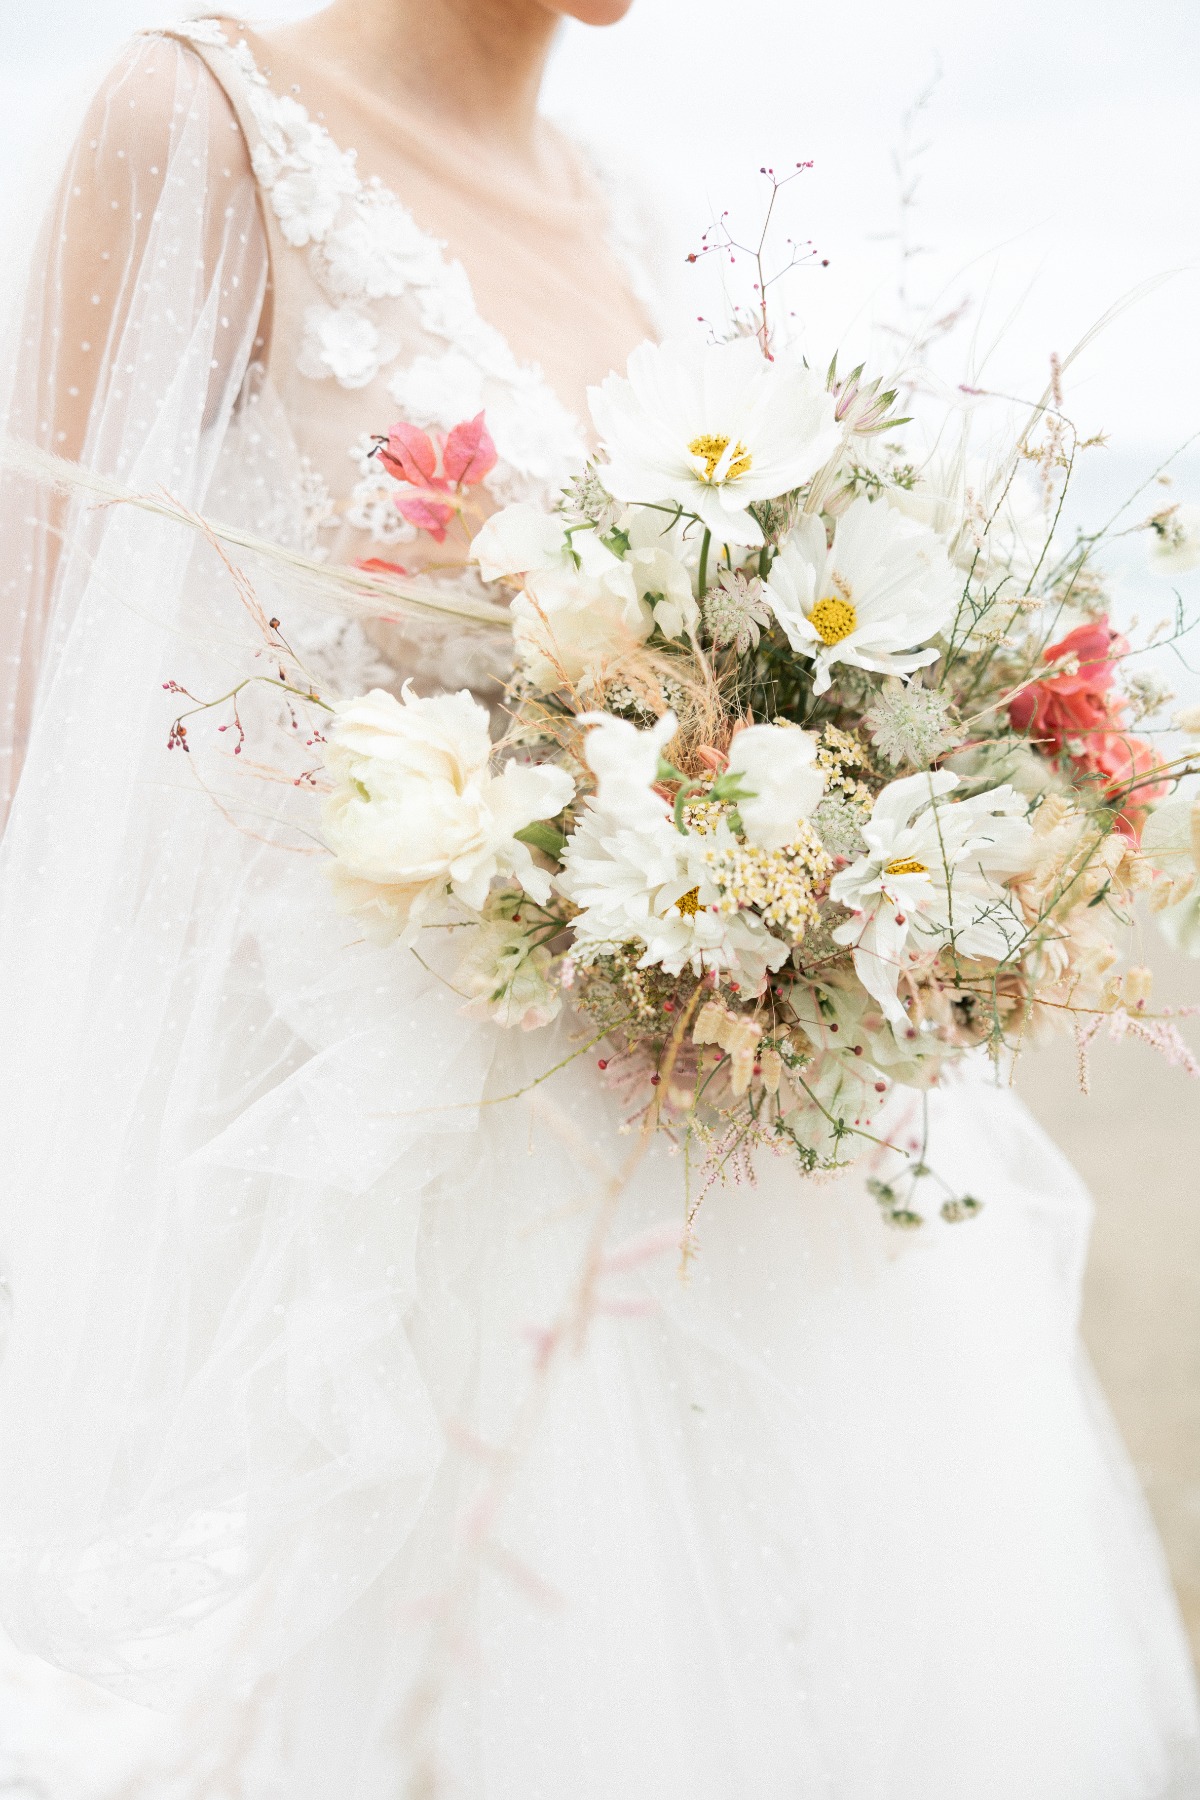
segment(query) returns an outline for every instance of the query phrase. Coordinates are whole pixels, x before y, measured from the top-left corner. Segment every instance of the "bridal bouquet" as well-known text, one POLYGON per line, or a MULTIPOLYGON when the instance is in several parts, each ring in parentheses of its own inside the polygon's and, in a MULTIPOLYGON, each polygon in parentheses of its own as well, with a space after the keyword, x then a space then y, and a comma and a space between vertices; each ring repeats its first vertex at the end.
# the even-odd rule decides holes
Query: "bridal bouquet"
MULTIPOLYGON (((1147 971, 1120 967, 1117 941, 1141 889, 1199 950, 1200 807, 1171 795, 1193 763, 1157 753, 1137 725, 1162 706, 1153 679, 1129 674, 1130 645, 1111 625, 1090 537, 1059 548, 1052 529, 1075 444, 1052 396, 992 473, 976 473, 962 452, 916 464, 905 447, 896 391, 833 367, 824 376, 750 335, 642 347, 591 396, 601 451, 549 508, 516 504, 488 518, 469 545, 480 578, 510 602, 516 668, 499 743, 473 695, 373 692, 334 703, 324 734, 323 834, 338 902, 381 944, 453 926, 463 952, 453 982, 470 1011, 503 1027, 544 1028, 568 1005, 577 1015, 575 1037, 622 1096, 628 1117, 700 1144, 712 1171, 759 1144, 787 1150, 807 1172, 841 1165, 874 1140, 873 1122, 895 1084, 921 1090, 979 1046, 1000 1060, 1049 1025, 1137 1034, 1184 1062, 1190 1055, 1165 1015, 1151 1014, 1147 971)), ((482 417, 440 442, 402 423, 378 447, 404 516, 444 541, 494 456, 482 417)), ((884 1215, 899 1226, 920 1222, 908 1195, 877 1182, 884 1215)), ((975 1203, 949 1195, 945 1216, 962 1218, 975 1203)))

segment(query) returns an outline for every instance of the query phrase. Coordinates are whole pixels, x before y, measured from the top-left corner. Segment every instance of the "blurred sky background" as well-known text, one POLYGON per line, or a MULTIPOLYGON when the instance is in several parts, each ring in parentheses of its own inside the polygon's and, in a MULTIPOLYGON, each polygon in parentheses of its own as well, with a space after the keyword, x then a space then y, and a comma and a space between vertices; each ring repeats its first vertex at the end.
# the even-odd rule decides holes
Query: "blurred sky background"
MULTIPOLYGON (((736 233, 756 236, 766 192, 758 167, 815 163, 785 194, 784 232, 813 241, 830 266, 801 268, 778 293, 814 359, 891 353, 887 325, 913 325, 972 300, 972 316, 932 353, 938 373, 1032 399, 1041 391, 1051 350, 1066 353, 1115 302, 1143 290, 1089 347, 1067 378, 1067 410, 1085 433, 1108 432, 1111 447, 1090 454, 1077 487, 1074 513, 1094 521, 1200 427, 1200 107, 1200 9, 1195 0, 931 0, 863 0, 841 7, 784 0, 637 0, 626 22, 605 32, 567 26, 549 76, 546 102, 661 188, 678 219, 677 266, 713 218, 728 207, 736 233), (927 100, 909 126, 906 178, 917 183, 909 219, 908 314, 897 303, 898 149, 905 140, 905 118, 924 94, 927 100)), ((0 0, 0 229, 12 243, 82 98, 130 30, 200 10, 165 0, 0 0)), ((1171 585, 1146 571, 1144 537, 1117 546, 1131 609, 1156 618, 1172 606, 1171 585)), ((1132 523, 1173 498, 1200 502, 1200 445, 1175 463, 1172 489, 1157 488, 1128 515, 1132 523)), ((715 265, 686 275, 686 310, 712 317, 722 306, 715 265)), ((256 23, 316 10, 294 0, 259 0, 256 23)), ((1176 670, 1175 686, 1200 699, 1200 679, 1176 670)), ((1184 594, 1200 603, 1200 576, 1178 582, 1184 594)))

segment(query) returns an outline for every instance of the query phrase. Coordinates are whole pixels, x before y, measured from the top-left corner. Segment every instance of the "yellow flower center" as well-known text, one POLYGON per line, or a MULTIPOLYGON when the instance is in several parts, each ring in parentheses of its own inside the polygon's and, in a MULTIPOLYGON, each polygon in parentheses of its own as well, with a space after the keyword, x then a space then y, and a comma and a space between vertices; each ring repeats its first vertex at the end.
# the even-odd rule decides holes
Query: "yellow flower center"
POLYGON ((682 916, 695 916, 700 909, 699 886, 697 885, 680 897, 675 904, 675 908, 682 916))
POLYGON ((889 875, 921 874, 929 872, 927 865, 912 857, 897 858, 885 866, 885 873, 889 875))
POLYGON ((857 627, 857 611, 852 602, 844 598, 831 596, 820 599, 813 608, 809 618, 818 635, 826 645, 834 645, 849 636, 857 627))
MULTIPOLYGON (((688 446, 689 451, 704 462, 703 479, 711 482, 718 467, 729 448, 730 440, 728 436, 704 434, 692 440, 688 446)), ((748 472, 752 465, 752 458, 745 445, 739 441, 734 445, 730 461, 722 479, 733 480, 748 472)))

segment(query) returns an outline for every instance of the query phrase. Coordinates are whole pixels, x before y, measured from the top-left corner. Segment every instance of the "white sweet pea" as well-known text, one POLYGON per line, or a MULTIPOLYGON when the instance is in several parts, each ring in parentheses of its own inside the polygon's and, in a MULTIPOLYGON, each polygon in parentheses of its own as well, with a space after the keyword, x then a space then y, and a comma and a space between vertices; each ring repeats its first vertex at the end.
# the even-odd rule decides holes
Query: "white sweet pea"
POLYGON ((853 946, 855 968, 861 982, 893 1023, 906 1018, 897 990, 900 972, 950 942, 963 957, 1001 960, 1018 945, 1027 929, 1016 903, 1002 884, 1029 864, 1034 835, 1025 814, 1027 802, 1007 786, 960 802, 944 801, 960 779, 948 770, 911 776, 889 784, 877 798, 870 821, 861 828, 868 852, 834 877, 829 895, 856 915, 834 931, 835 942, 853 946))
POLYGON ((714 345, 690 338, 638 346, 629 359, 627 379, 611 374, 600 387, 589 390, 589 406, 610 461, 600 471, 606 489, 618 499, 645 504, 676 504, 700 518, 720 543, 762 545, 762 532, 747 509, 753 502, 774 498, 805 484, 836 450, 842 436, 834 420, 833 402, 816 375, 787 356, 768 363, 752 337, 714 345))
POLYGON ((728 772, 738 776, 747 795, 737 800, 737 807, 748 842, 764 849, 777 849, 795 840, 800 822, 812 816, 824 793, 825 775, 816 765, 817 741, 815 735, 794 726, 767 724, 748 727, 736 733, 729 749, 728 772))
POLYGON ((628 721, 606 713, 584 714, 580 722, 590 727, 585 746, 585 757, 597 780, 596 804, 606 812, 623 818, 656 818, 662 812, 663 800, 652 791, 657 778, 659 762, 678 727, 675 714, 669 710, 649 729, 640 729, 628 721))
POLYGON ((937 649, 916 649, 951 625, 957 609, 960 584, 951 567, 943 542, 930 530, 907 519, 885 501, 859 497, 837 522, 832 546, 827 548, 824 526, 816 516, 806 516, 780 550, 764 588, 765 597, 793 649, 815 661, 814 693, 821 694, 830 686, 832 665, 841 662, 872 672, 901 676, 937 660, 937 649))
POLYGON ((693 578, 684 556, 684 546, 678 524, 667 515, 650 508, 634 508, 620 521, 630 546, 626 559, 632 571, 638 597, 652 606, 654 623, 667 639, 677 639, 694 633, 699 620, 699 608, 693 593, 693 578))
POLYGON ((487 713, 468 692, 418 699, 406 684, 402 701, 380 689, 337 706, 325 752, 325 764, 335 783, 322 808, 325 840, 335 859, 330 871, 340 906, 360 918, 369 937, 378 942, 411 941, 440 900, 450 892, 470 908, 480 909, 496 876, 511 874, 533 898, 543 902, 550 894, 550 876, 535 865, 529 848, 514 835, 535 821, 554 817, 574 795, 573 779, 557 766, 507 764, 499 776, 491 774, 487 713))
POLYGON ((609 715, 594 715, 586 752, 599 788, 566 847, 557 887, 582 910, 572 925, 577 955, 633 944, 643 947, 639 966, 661 965, 667 973, 721 971, 735 976, 742 987, 753 992, 786 958, 789 946, 774 937, 752 912, 725 914, 716 910, 721 897, 705 854, 710 850, 734 845, 733 835, 722 821, 715 831, 681 833, 676 829, 669 804, 652 790, 660 754, 677 728, 670 714, 645 733, 609 715))
POLYGON ((561 1012, 561 993, 549 978, 552 959, 549 950, 531 940, 527 926, 504 919, 484 921, 471 935, 470 949, 452 979, 455 989, 468 998, 469 1003, 463 1010, 467 1016, 488 1019, 506 1028, 537 1029, 551 1022, 561 1012))
POLYGON ((565 681, 584 686, 650 636, 654 625, 651 607, 639 597, 632 569, 588 527, 568 531, 561 517, 518 503, 491 517, 472 543, 472 554, 485 581, 513 575, 524 576, 524 591, 511 602, 515 649, 527 678, 541 691, 552 691, 565 681))
POLYGON ((470 546, 471 558, 477 562, 483 580, 489 582, 510 576, 559 567, 567 551, 562 517, 529 503, 520 502, 501 509, 487 519, 470 546))

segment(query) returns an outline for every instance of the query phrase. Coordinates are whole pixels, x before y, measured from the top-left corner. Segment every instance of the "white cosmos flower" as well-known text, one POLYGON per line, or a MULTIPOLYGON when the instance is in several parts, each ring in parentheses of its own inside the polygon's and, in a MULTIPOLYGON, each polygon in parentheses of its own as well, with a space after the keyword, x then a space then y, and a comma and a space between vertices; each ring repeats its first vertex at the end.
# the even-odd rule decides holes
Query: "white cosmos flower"
POLYGON ((951 567, 944 545, 934 532, 906 518, 885 501, 859 497, 837 522, 832 547, 826 548, 825 530, 819 518, 808 514, 780 549, 765 587, 766 599, 794 650, 815 659, 814 693, 821 694, 830 686, 832 665, 841 662, 876 673, 902 676, 936 660, 936 648, 917 649, 950 626, 957 609, 960 584, 951 567))
POLYGON ((610 461, 599 472, 606 488, 618 499, 645 504, 676 504, 700 518, 720 543, 762 545, 762 532, 746 508, 753 502, 774 498, 806 483, 833 454, 840 441, 832 400, 817 377, 799 362, 783 357, 768 363, 752 337, 714 345, 690 338, 638 346, 629 359, 627 380, 614 374, 588 393, 592 414, 610 461))
POLYGON ((912 776, 890 783, 876 799, 870 821, 861 828, 868 852, 834 877, 829 894, 856 916, 834 931, 835 942, 853 946, 856 973, 893 1023, 906 1017, 896 988, 901 970, 951 942, 963 957, 1001 960, 1017 946, 1026 931, 1021 913, 1002 883, 1028 866, 1034 840, 1024 799, 1006 786, 957 803, 943 798, 959 783, 956 774, 943 771, 912 776))
POLYGON ((518 574, 524 577, 524 591, 511 601, 515 649, 527 678, 542 691, 552 691, 566 681, 583 686, 651 635, 654 615, 649 604, 639 596, 632 567, 605 545, 592 528, 574 528, 569 535, 561 517, 520 502, 490 517, 472 543, 471 552, 485 581, 518 574))
POLYGON ((535 821, 554 817, 572 798, 575 784, 565 771, 555 766, 507 764, 499 776, 491 774, 487 711, 468 693, 417 698, 406 685, 402 700, 379 688, 336 707, 324 759, 335 784, 323 807, 324 838, 335 859, 331 873, 340 906, 360 918, 369 937, 380 942, 412 939, 434 907, 449 891, 472 909, 482 907, 493 878, 508 873, 539 902, 550 897, 550 876, 534 864, 529 848, 514 835, 535 821))
POLYGON ((737 806, 747 840, 762 849, 777 849, 795 840, 800 821, 809 819, 824 794, 825 776, 816 765, 817 736, 792 725, 765 724, 748 727, 736 733, 729 749, 728 772, 739 776, 750 797, 739 798, 737 806))
POLYGON ((629 943, 643 946, 639 966, 661 965, 670 975, 689 967, 698 974, 711 970, 731 973, 746 990, 757 991, 769 970, 777 969, 788 956, 788 946, 773 936, 753 913, 719 913, 720 891, 713 880, 705 852, 736 842, 723 821, 715 832, 677 831, 669 804, 651 790, 661 752, 676 729, 671 714, 646 733, 608 715, 592 715, 586 754, 598 780, 598 791, 566 846, 557 887, 582 910, 571 926, 578 951, 612 949, 629 943))

